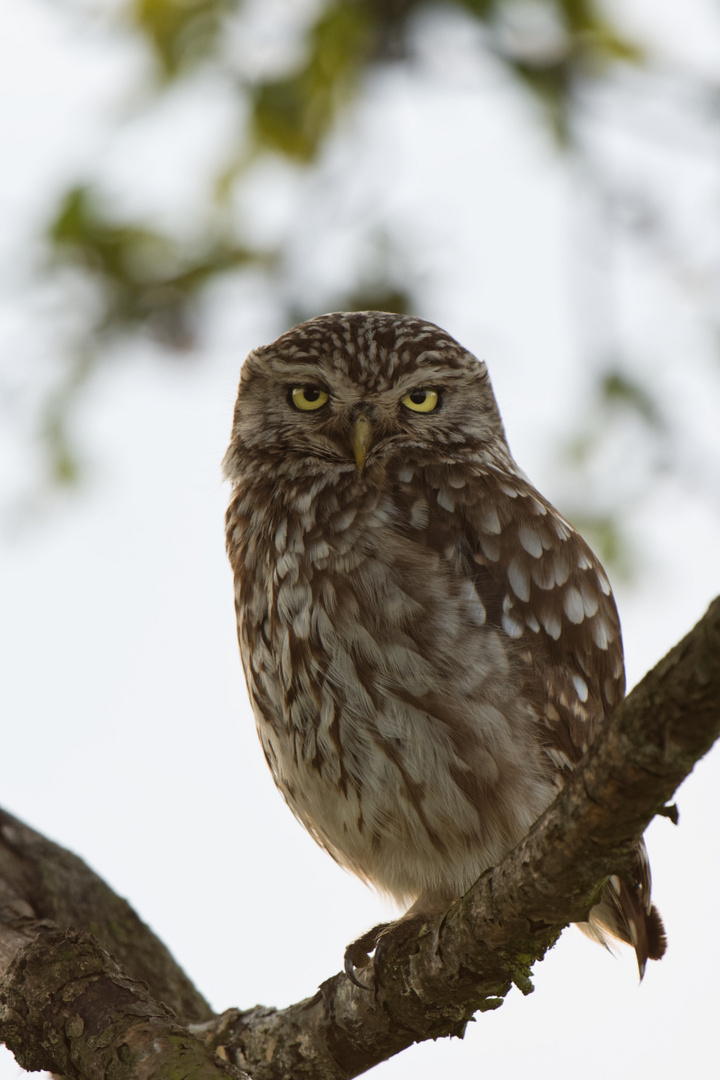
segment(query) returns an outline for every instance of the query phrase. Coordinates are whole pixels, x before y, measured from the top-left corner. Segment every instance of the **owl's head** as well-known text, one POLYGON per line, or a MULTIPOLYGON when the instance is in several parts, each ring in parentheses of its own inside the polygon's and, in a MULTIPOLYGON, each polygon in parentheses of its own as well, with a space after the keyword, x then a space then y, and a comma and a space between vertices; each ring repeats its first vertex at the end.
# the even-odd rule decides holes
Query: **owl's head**
POLYGON ((252 351, 243 365, 230 446, 224 462, 226 477, 237 480, 251 461, 291 466, 297 461, 309 475, 330 469, 337 472, 365 471, 368 476, 391 459, 450 463, 478 453, 492 457, 494 449, 507 451, 503 427, 485 366, 440 328, 419 318, 383 312, 369 311, 321 315, 297 326, 268 345, 252 351))

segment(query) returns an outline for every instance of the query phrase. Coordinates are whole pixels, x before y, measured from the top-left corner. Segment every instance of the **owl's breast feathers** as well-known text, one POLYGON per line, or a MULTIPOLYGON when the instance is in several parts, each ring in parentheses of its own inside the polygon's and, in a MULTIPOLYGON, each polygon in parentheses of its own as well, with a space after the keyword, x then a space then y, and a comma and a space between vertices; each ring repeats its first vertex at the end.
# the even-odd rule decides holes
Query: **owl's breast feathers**
POLYGON ((372 475, 319 491, 297 491, 290 503, 244 497, 239 487, 229 511, 229 548, 235 570, 242 656, 265 753, 277 782, 297 816, 338 860, 397 895, 461 890, 514 845, 554 796, 563 771, 573 766, 622 692, 622 655, 617 618, 606 577, 585 544, 529 484, 520 478, 450 466, 402 467, 376 487, 372 475), (418 842, 428 869, 422 882, 407 864, 418 860, 418 842))

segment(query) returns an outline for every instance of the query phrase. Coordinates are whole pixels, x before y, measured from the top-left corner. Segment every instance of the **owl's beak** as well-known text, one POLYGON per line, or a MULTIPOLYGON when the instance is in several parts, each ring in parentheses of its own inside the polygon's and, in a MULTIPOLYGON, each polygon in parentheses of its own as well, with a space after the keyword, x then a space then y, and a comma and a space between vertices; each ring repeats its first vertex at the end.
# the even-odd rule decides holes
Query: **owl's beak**
POLYGON ((356 420, 353 430, 352 447, 357 466, 361 472, 364 468, 367 454, 372 442, 372 428, 369 421, 366 417, 362 416, 356 420))

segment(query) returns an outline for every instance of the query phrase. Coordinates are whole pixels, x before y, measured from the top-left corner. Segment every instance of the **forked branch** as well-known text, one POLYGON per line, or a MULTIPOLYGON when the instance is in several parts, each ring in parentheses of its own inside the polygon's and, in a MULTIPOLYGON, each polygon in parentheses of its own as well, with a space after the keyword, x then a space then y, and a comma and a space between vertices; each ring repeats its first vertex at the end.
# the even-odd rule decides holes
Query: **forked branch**
POLYGON ((443 915, 426 924, 399 921, 384 938, 372 965, 361 977, 373 987, 362 991, 340 973, 327 980, 313 997, 285 1009, 231 1010, 216 1018, 152 932, 77 858, 6 815, 0 815, 0 1034, 26 1068, 42 1068, 83 1078, 173 1075, 175 1068, 195 1077, 238 1076, 238 1066, 257 1080, 348 1080, 417 1041, 461 1032, 472 1013, 497 1007, 513 983, 527 991, 532 963, 541 958, 567 923, 583 919, 607 878, 624 864, 645 828, 720 734, 720 597, 693 630, 634 688, 589 756, 526 839, 443 915), (92 927, 101 944, 86 936, 92 927))

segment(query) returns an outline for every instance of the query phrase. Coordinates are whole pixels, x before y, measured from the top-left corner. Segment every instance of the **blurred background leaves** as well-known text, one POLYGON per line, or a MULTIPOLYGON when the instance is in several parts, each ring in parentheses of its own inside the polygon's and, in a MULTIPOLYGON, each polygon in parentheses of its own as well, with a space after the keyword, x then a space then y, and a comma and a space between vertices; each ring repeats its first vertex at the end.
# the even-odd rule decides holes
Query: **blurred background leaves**
MULTIPOLYGON (((139 198, 120 197, 104 175, 101 161, 48 202, 44 253, 35 266, 37 278, 86 297, 71 333, 56 337, 59 377, 52 381, 31 433, 45 446, 46 474, 57 484, 74 484, 81 474, 82 451, 74 449, 72 410, 97 370, 123 340, 146 338, 167 358, 185 358, 203 342, 208 290, 241 274, 261 281, 279 310, 278 329, 327 309, 375 307, 428 315, 411 254, 382 223, 360 213, 347 243, 354 251, 342 273, 308 285, 301 270, 313 233, 292 228, 258 229, 254 209, 266 169, 291 189, 328 184, 324 169, 337 139, 358 139, 354 125, 358 103, 394 71, 412 69, 431 89, 439 74, 428 61, 439 26, 452 23, 478 71, 488 73, 489 95, 497 77, 523 95, 541 137, 581 191, 568 234, 598 282, 575 297, 579 358, 587 370, 583 412, 558 431, 558 456, 569 477, 570 510, 615 567, 632 566, 621 528, 622 502, 598 504, 588 478, 606 443, 628 427, 640 432, 646 451, 645 473, 673 467, 672 426, 656 398, 650 368, 638 354, 643 322, 654 317, 632 298, 617 299, 612 281, 629 240, 663 266, 679 291, 704 294, 700 306, 708 333, 718 337, 716 250, 710 256, 667 195, 666 154, 715 154, 720 100, 717 81, 696 72, 671 69, 626 28, 619 5, 589 0, 264 0, 118 0, 108 7, 70 2, 67 15, 127 39, 144 60, 129 68, 124 108, 108 121, 107 144, 120 146, 133 117, 151 117, 185 95, 209 116, 220 98, 229 120, 216 135, 212 163, 200 178, 202 211, 176 220, 140 206, 149 178, 143 167, 128 174, 139 198), (663 151, 637 170, 618 168, 602 125, 635 127, 635 139, 657 139, 663 151)), ((718 233, 717 212, 707 229, 718 233)))

